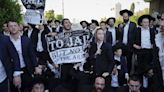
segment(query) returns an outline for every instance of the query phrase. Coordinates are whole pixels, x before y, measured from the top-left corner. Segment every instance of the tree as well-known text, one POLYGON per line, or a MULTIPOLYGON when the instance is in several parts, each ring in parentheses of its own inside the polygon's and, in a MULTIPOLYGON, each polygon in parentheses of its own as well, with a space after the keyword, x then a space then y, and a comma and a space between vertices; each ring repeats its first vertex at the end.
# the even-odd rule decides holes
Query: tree
POLYGON ((55 20, 55 14, 54 10, 48 10, 50 11, 46 11, 45 14, 45 18, 48 20, 55 20))
POLYGON ((63 19, 63 15, 59 14, 57 15, 56 15, 55 19, 61 21, 63 19))
POLYGON ((20 22, 22 20, 21 7, 18 3, 18 1, 16 0, 0 0, 0 29, 2 29, 3 22, 4 24, 5 22, 10 20, 14 20, 18 22, 20 22))

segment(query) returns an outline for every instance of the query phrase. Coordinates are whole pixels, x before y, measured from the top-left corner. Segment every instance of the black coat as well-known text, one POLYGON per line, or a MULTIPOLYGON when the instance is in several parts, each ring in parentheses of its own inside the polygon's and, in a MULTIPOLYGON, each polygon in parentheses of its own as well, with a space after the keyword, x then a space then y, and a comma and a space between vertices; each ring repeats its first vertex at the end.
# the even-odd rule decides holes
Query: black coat
POLYGON ((97 50, 97 45, 98 44, 94 43, 90 46, 92 47, 89 49, 89 62, 92 62, 93 68, 94 73, 100 75, 104 73, 105 72, 109 72, 111 75, 111 73, 113 69, 114 64, 113 61, 114 63, 113 58, 112 48, 111 44, 107 43, 103 43, 100 49, 102 50, 100 55, 96 55, 95 57, 95 54, 97 50))
POLYGON ((34 70, 34 69, 37 65, 37 62, 35 53, 33 47, 32 49, 32 45, 30 39, 28 37, 22 36, 21 38, 22 52, 23 57, 26 67, 27 68, 29 73, 32 74, 33 74, 34 70))
MULTIPOLYGON (((134 39, 135 35, 136 25, 134 22, 130 22, 129 26, 128 35, 128 44, 127 42, 128 47, 132 48, 133 46, 134 39)), ((124 27, 122 27, 121 30, 120 37, 120 41, 123 42, 124 31, 124 27)))
POLYGON ((12 79, 13 75, 13 71, 20 71, 20 63, 18 54, 14 46, 10 40, 10 38, 1 34, 0 35, 0 59, 2 63, 2 64, 4 67, 8 78, 11 79, 12 79))

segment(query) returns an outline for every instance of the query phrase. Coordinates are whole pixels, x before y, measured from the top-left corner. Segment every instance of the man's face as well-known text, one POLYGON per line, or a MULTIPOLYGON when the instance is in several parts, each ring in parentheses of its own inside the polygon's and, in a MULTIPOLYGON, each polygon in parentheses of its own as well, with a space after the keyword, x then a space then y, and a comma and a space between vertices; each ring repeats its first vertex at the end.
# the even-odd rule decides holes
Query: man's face
POLYGON ((160 33, 164 35, 164 21, 163 19, 160 23, 160 33))
POLYGON ((95 30, 97 26, 96 25, 95 23, 91 23, 90 28, 91 30, 95 30))
POLYGON ((64 20, 64 22, 63 26, 65 30, 70 30, 71 29, 71 25, 72 25, 70 21, 71 20, 64 20))
POLYGON ((3 29, 6 33, 8 30, 8 28, 6 23, 4 24, 3 25, 3 29))
POLYGON ((99 77, 95 79, 95 83, 94 86, 96 90, 96 92, 102 92, 105 87, 105 82, 104 78, 99 77))
POLYGON ((104 31, 100 29, 101 30, 97 30, 96 37, 97 40, 100 41, 104 41, 104 31))
POLYGON ((83 28, 87 27, 87 24, 84 22, 82 22, 82 26, 83 28))
POLYGON ((32 89, 32 92, 44 92, 44 88, 45 89, 43 84, 35 84, 32 89))
POLYGON ((122 49, 119 49, 115 51, 114 54, 118 56, 121 56, 122 54, 122 49))
POLYGON ((8 30, 9 30, 11 34, 17 34, 18 33, 20 28, 16 22, 9 22, 8 25, 8 30))
POLYGON ((142 20, 141 26, 142 24, 142 27, 147 28, 149 28, 149 19, 145 18, 142 20))
POLYGON ((100 27, 104 30, 108 29, 107 28, 106 24, 104 23, 100 23, 100 27))
POLYGON ((129 88, 131 91, 132 92, 139 92, 140 90, 141 85, 139 81, 136 81, 130 80, 128 84, 129 88))
POLYGON ((123 13, 123 19, 125 20, 129 20, 129 16, 128 13, 123 13))
POLYGON ((43 26, 42 24, 38 26, 39 31, 40 30, 44 30, 44 24, 43 26))
POLYGON ((114 20, 112 19, 110 19, 108 23, 110 27, 113 27, 114 25, 114 20))

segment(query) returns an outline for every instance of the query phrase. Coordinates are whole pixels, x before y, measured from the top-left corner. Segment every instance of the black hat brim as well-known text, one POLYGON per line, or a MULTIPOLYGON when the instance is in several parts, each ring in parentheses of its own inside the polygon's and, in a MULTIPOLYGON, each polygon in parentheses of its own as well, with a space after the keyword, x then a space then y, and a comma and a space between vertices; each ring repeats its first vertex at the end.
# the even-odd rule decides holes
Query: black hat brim
POLYGON ((124 13, 128 13, 129 16, 132 16, 133 14, 133 12, 126 9, 125 10, 121 10, 120 13, 120 14, 122 17, 124 13))
POLYGON ((143 26, 141 24, 142 20, 146 18, 147 19, 149 19, 149 23, 152 18, 150 15, 143 15, 139 17, 138 20, 138 25, 141 26, 143 26))
POLYGON ((86 21, 82 21, 80 23, 81 26, 83 22, 84 22, 88 25, 90 24, 86 21))

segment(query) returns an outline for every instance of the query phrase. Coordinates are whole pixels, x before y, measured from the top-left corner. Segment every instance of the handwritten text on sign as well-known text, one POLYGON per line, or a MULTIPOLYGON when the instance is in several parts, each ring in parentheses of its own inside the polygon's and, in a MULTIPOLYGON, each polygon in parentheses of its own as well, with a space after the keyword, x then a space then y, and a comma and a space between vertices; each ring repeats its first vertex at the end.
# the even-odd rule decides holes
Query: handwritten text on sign
POLYGON ((58 37, 54 38, 56 37, 47 37, 48 49, 50 56, 54 63, 58 64, 67 63, 74 63, 81 62, 85 61, 86 57, 85 59, 85 49, 87 46, 89 39, 89 34, 87 34, 87 32, 80 30, 82 31, 79 30, 75 31, 68 33, 63 34, 59 34, 58 37))

